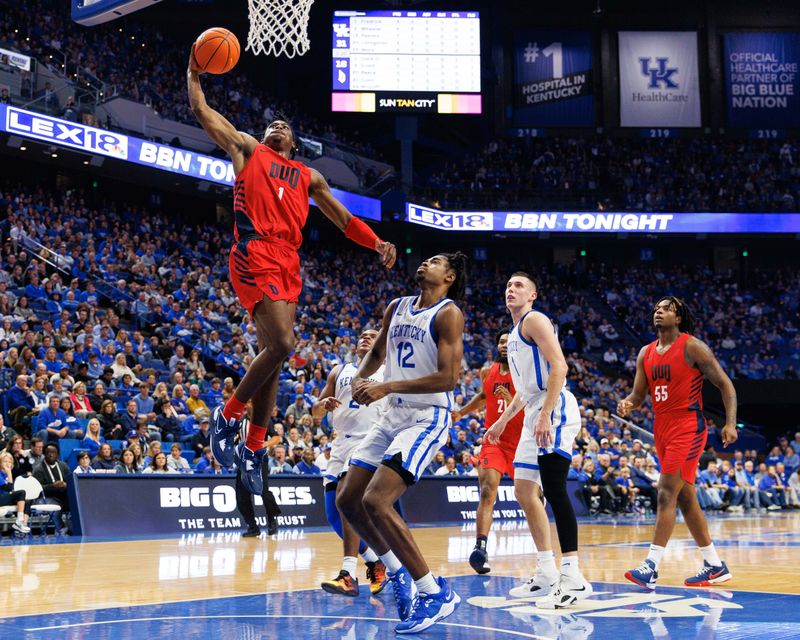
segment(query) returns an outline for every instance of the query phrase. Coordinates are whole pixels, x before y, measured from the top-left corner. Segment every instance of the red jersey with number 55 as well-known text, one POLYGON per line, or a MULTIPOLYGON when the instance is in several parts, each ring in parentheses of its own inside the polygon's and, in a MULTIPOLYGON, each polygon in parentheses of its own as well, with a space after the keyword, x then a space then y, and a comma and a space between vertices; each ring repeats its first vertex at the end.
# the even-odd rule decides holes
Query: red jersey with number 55
POLYGON ((685 363, 685 344, 693 336, 682 332, 666 352, 659 354, 656 348, 657 340, 647 346, 644 357, 644 367, 654 411, 657 418, 660 414, 695 411, 702 411, 702 389, 704 377, 701 371, 685 363))
POLYGON ((311 175, 308 167, 302 163, 284 157, 266 145, 258 144, 242 170, 236 177, 234 187, 234 201, 235 221, 234 234, 237 241, 260 237, 282 240, 297 250, 302 242, 302 229, 307 219, 309 207, 309 187, 311 175))
MULTIPOLYGON (((485 425, 487 429, 495 423, 506 409, 507 404, 503 396, 495 396, 495 389, 499 386, 505 387, 509 392, 512 398, 515 394, 515 390, 510 372, 501 375, 500 364, 496 362, 491 367, 483 383, 486 406, 486 416, 485 425)), ((524 420, 524 411, 520 410, 508 423, 499 441, 500 447, 517 449, 524 420)))

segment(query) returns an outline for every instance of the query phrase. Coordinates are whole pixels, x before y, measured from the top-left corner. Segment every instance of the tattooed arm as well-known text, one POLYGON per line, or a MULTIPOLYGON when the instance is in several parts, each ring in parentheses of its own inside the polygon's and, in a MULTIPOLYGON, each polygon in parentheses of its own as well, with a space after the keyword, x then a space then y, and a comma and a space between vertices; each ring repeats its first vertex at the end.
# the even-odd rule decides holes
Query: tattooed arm
POLYGON ((727 446, 737 440, 738 436, 736 429, 737 397, 734 385, 722 368, 709 347, 704 342, 692 337, 685 345, 685 355, 687 363, 701 371, 708 380, 720 390, 725 409, 726 419, 722 434, 723 445, 727 446))

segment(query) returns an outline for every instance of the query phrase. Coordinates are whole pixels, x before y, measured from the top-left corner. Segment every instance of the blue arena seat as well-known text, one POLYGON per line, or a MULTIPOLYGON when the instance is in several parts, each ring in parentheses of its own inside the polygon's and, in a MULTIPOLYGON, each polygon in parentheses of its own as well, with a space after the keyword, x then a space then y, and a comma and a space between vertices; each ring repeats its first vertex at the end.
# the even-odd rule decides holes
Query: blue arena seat
POLYGON ((80 447, 81 443, 81 440, 72 438, 63 438, 57 443, 59 447, 60 455, 62 460, 66 461, 74 450, 80 447))

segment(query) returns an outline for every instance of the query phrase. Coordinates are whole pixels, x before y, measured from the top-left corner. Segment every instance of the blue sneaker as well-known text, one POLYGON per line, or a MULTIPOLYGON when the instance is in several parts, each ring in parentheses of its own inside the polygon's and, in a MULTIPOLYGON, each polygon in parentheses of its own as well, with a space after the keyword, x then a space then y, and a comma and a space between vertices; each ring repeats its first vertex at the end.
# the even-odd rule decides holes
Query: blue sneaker
POLYGON ((210 445, 214 458, 224 467, 231 467, 234 462, 234 437, 241 427, 241 421, 234 419, 226 420, 222 412, 223 407, 220 405, 213 410, 211 418, 210 441, 210 445))
POLYGON ((395 574, 387 573, 389 579, 392 586, 399 617, 401 621, 407 620, 410 614, 414 600, 413 587, 414 589, 414 583, 409 572, 405 567, 401 567, 395 574))
POLYGON ((452 589, 444 578, 441 576, 437 578, 437 582, 441 589, 439 593, 431 595, 421 594, 415 599, 409 618, 400 622, 395 628, 396 633, 403 634, 419 633, 452 614, 460 604, 461 598, 452 589))
POLYGON ((254 452, 245 446, 245 443, 240 443, 235 448, 235 466, 240 473, 240 477, 243 485, 249 492, 255 495, 261 495, 263 491, 262 462, 267 449, 262 448, 258 451, 254 452))
POLYGON ((686 579, 684 583, 686 586, 705 587, 728 581, 733 577, 724 561, 720 566, 713 566, 704 560, 703 566, 696 575, 686 579))
POLYGON ((641 565, 635 569, 627 571, 624 575, 630 581, 644 588, 651 590, 655 590, 658 574, 655 565, 651 560, 645 559, 641 565))
POLYGON ((476 546, 471 553, 469 557, 469 564, 478 574, 483 575, 490 572, 490 567, 488 561, 488 552, 484 549, 476 546))

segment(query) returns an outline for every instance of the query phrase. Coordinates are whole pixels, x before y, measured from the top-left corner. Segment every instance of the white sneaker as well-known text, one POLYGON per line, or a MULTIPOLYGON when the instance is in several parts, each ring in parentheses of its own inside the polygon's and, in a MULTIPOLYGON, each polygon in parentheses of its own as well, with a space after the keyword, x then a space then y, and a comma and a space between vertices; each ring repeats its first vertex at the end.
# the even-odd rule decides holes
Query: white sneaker
POLYGON ((514 588, 509 591, 509 596, 517 598, 536 598, 547 595, 553 591, 558 584, 559 578, 558 574, 547 575, 537 567, 533 576, 526 581, 523 585, 514 588))
POLYGON ((781 510, 780 509, 782 508, 780 506, 773 504, 772 504, 767 507, 768 512, 769 511, 781 510))
POLYGON ((17 532, 25 534, 30 533, 31 530, 30 527, 20 522, 14 522, 12 528, 17 532))
POLYGON ((536 602, 537 608, 550 609, 560 609, 569 607, 573 605, 578 601, 587 598, 593 593, 593 589, 590 583, 581 575, 577 579, 561 574, 557 587, 547 596, 536 602))

